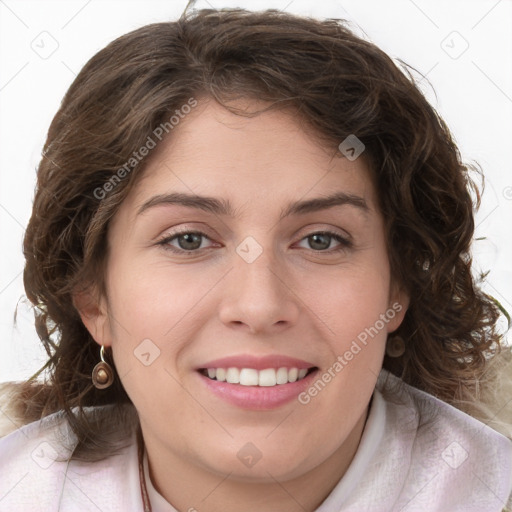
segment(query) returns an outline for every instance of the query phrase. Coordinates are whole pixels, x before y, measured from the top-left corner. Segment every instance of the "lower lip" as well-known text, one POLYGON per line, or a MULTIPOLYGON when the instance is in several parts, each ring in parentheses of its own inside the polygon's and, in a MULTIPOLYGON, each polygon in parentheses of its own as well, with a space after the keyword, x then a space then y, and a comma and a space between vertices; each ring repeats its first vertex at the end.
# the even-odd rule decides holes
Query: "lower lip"
POLYGON ((304 378, 295 382, 273 386, 246 386, 238 384, 232 384, 211 379, 199 372, 197 372, 203 382, 212 393, 230 403, 242 409, 259 410, 269 410, 277 408, 291 401, 307 388, 318 371, 317 368, 304 378))

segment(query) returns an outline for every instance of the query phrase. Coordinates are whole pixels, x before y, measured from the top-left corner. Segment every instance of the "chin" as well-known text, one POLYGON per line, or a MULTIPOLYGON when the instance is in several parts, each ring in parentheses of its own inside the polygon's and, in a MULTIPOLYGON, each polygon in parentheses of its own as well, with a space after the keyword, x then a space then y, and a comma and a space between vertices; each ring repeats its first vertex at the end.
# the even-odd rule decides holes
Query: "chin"
MULTIPOLYGON (((202 458, 213 473, 217 473, 223 476, 230 474, 229 479, 241 482, 266 484, 286 481, 294 479, 313 469, 316 464, 307 464, 303 456, 296 458, 276 454, 274 449, 272 456, 266 456, 262 452, 259 456, 255 450, 253 455, 246 455, 252 452, 250 447, 246 445, 244 453, 244 448, 223 455, 221 464, 212 465, 212 453, 206 454, 206 458, 202 458)), ((300 453, 300 450, 292 452, 296 455, 300 453)))

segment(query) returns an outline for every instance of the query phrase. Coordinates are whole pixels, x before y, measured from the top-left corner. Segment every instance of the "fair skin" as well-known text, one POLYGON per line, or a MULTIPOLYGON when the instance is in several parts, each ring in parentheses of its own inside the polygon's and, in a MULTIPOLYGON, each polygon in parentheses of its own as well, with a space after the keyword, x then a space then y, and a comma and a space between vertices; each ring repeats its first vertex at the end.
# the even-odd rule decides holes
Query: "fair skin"
MULTIPOLYGON (((311 511, 318 507, 344 474, 356 452, 366 420, 369 403, 383 359, 387 335, 399 326, 407 306, 407 298, 391 280, 382 215, 378 212, 376 191, 362 157, 352 161, 323 148, 292 116, 272 109, 251 119, 233 115, 213 101, 202 102, 159 145, 143 177, 122 204, 108 230, 110 252, 106 271, 108 296, 86 308, 76 296, 83 321, 98 344, 112 347, 114 361, 123 385, 139 413, 153 485, 179 512, 194 508, 201 512, 311 511), (309 386, 326 372, 359 335, 397 302, 403 307, 356 356, 306 405, 296 398, 264 410, 232 403, 211 391, 197 368, 208 361, 234 355, 284 355, 305 361, 317 368, 309 386), (162 204, 137 212, 153 196, 173 192, 228 199, 234 210, 234 217, 176 204, 162 204), (322 197, 341 191, 359 200, 316 211, 280 216, 289 203, 322 197), (160 349, 160 356, 147 366, 133 353, 145 338, 160 349), (263 249, 260 255, 250 263, 235 250, 249 235, 263 249), (182 253, 173 253, 157 243, 176 231, 205 233, 196 243, 182 235, 166 243, 182 253), (255 446, 262 457, 252 466, 243 463, 238 453, 249 443, 255 446), (348 246, 327 235, 315 241, 310 235, 329 230, 350 241, 348 246)), ((247 107, 261 107, 250 100, 247 107)))

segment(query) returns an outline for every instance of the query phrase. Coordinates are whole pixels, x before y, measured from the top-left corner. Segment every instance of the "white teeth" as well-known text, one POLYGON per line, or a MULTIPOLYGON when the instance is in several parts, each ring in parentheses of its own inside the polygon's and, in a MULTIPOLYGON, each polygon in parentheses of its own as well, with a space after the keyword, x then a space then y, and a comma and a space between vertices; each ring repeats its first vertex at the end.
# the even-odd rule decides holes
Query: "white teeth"
POLYGON ((289 368, 283 367, 276 369, 270 368, 259 371, 251 368, 245 368, 239 369, 235 367, 226 368, 208 368, 207 373, 208 377, 220 381, 225 381, 232 384, 238 384, 246 386, 256 386, 269 387, 290 383, 302 379, 306 376, 308 369, 289 368))
POLYGON ((286 384, 288 381, 288 372, 287 368, 282 367, 280 368, 279 368, 276 374, 276 380, 277 384, 286 384))
POLYGON ((228 383, 237 384, 240 382, 240 371, 236 368, 228 368, 226 374, 226 380, 228 383))
POLYGON ((276 384, 276 370, 271 368, 269 369, 265 369, 260 371, 259 374, 259 386, 275 386, 276 384))
POLYGON ((258 385, 259 379, 258 375, 258 371, 254 369, 245 368, 240 371, 240 376, 239 383, 242 385, 249 386, 258 385))

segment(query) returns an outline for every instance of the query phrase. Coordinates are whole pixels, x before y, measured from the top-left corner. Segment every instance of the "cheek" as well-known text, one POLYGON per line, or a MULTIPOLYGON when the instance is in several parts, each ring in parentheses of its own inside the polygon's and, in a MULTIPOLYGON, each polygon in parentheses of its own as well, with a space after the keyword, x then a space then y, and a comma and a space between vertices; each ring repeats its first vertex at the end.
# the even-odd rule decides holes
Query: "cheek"
MULTIPOLYGON (((324 322, 330 337, 334 337, 341 348, 348 340, 356 338, 364 329, 373 326, 378 319, 389 309, 389 273, 383 264, 382 267, 372 266, 346 268, 331 279, 325 280, 325 286, 312 283, 307 292, 311 308, 324 322)), ((379 330, 383 330, 383 326, 379 325, 379 330)))
POLYGON ((110 283, 112 311, 116 321, 134 337, 149 337, 162 338, 173 329, 178 320, 188 314, 201 299, 205 292, 205 284, 203 279, 193 278, 194 272, 188 272, 183 268, 179 267, 172 269, 169 264, 158 262, 146 262, 142 258, 140 262, 119 259, 110 276, 110 283))
POLYGON ((111 268, 109 275, 109 322, 112 339, 112 348, 117 371, 127 392, 134 402, 140 402, 142 396, 144 403, 155 398, 155 394, 148 390, 169 388, 170 375, 164 370, 171 367, 171 361, 176 359, 181 348, 180 340, 184 339, 173 332, 174 327, 187 310, 187 301, 181 292, 177 293, 175 289, 180 287, 174 280, 172 286, 164 281, 158 269, 141 268, 120 259, 111 268))
POLYGON ((182 390, 177 386, 175 390, 173 377, 181 380, 185 372, 184 355, 211 311, 205 311, 205 294, 218 282, 218 277, 211 272, 200 274, 193 271, 185 271, 185 267, 172 267, 164 262, 139 263, 134 260, 119 258, 109 274, 110 320, 114 358, 118 372, 129 395, 135 402, 137 397, 146 404, 156 400, 159 395, 153 391, 164 389, 178 396, 182 390))
POLYGON ((319 315, 325 322, 323 327, 328 356, 311 385, 299 398, 299 402, 305 407, 303 412, 309 418, 315 418, 315 425, 323 425, 322 429, 314 429, 310 434, 327 452, 340 442, 363 412, 369 400, 382 365, 388 329, 396 315, 396 311, 388 305, 389 280, 387 272, 371 271, 367 269, 363 272, 353 272, 338 284, 329 288, 327 293, 317 295, 316 307, 324 309, 319 315), (325 443, 325 435, 332 435, 331 443, 325 443))

